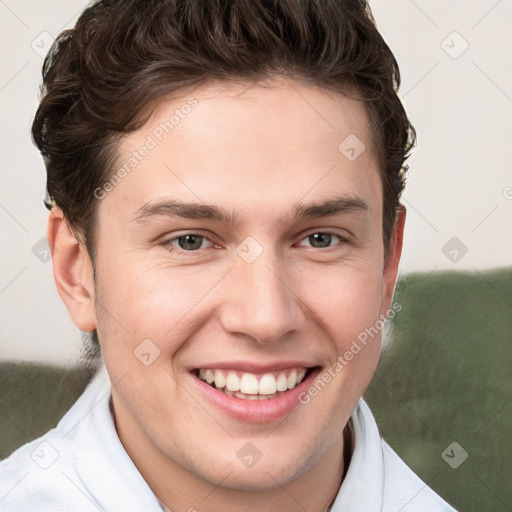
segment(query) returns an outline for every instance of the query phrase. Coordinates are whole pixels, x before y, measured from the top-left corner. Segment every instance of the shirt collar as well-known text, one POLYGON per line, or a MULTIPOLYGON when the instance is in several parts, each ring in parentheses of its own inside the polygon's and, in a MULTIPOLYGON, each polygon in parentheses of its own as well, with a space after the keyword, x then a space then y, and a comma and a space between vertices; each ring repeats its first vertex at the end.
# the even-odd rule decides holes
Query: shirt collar
POLYGON ((354 428, 355 446, 347 473, 332 507, 330 512, 344 512, 348 510, 356 510, 360 512, 377 512, 382 510, 384 489, 384 459, 382 449, 382 439, 372 414, 364 400, 360 400, 351 416, 354 428))

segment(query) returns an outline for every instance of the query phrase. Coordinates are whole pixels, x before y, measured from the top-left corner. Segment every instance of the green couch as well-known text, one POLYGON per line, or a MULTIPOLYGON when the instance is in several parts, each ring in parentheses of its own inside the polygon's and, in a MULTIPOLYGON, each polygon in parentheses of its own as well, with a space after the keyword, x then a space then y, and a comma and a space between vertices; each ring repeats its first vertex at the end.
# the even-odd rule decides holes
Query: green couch
MULTIPOLYGON (((499 269, 491 271, 415 273, 402 277, 397 284, 394 301, 403 307, 391 322, 390 343, 383 356, 365 397, 375 415, 381 431, 388 442, 419 476, 461 512, 503 512, 512 510, 512 444, 511 440, 512 396, 512 269, 499 269)), ((93 374, 85 365, 67 369, 28 363, 2 362, 0 368, 0 458, 4 458, 19 446, 51 429, 84 389, 93 374)))

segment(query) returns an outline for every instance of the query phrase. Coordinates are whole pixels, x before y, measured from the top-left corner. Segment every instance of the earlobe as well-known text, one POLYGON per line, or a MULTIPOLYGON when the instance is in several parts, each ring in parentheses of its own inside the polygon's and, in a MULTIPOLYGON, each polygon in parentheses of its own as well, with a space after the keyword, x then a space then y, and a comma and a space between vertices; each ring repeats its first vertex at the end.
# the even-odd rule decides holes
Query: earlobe
POLYGON ((90 332, 96 328, 96 319, 94 303, 94 287, 92 263, 84 245, 79 242, 70 228, 68 222, 60 208, 54 206, 50 213, 47 229, 47 236, 52 253, 52 258, 54 277, 58 292, 66 307, 75 325, 83 332, 90 332))
POLYGON ((381 313, 385 314, 390 308, 396 281, 403 243, 403 238, 406 215, 406 210, 405 206, 400 205, 396 213, 396 217, 388 248, 386 261, 383 274, 382 305, 382 309, 381 313))

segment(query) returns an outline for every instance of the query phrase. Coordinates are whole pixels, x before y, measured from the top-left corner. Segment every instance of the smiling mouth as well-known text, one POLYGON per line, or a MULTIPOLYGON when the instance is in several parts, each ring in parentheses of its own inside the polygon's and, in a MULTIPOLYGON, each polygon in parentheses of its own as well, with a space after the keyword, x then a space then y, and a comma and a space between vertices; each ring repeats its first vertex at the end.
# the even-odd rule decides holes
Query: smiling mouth
POLYGON ((194 372, 199 379, 208 384, 213 388, 226 395, 244 400, 267 400, 277 398, 289 391, 293 389, 306 379, 309 375, 316 367, 307 368, 303 367, 296 367, 274 372, 268 372, 260 374, 236 370, 216 369, 196 369, 194 372))

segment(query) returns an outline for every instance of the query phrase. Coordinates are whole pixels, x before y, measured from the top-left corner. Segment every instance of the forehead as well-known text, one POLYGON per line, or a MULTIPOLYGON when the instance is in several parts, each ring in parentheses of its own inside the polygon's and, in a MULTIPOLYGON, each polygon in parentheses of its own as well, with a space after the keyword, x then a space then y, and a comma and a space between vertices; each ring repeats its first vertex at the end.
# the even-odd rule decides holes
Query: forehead
POLYGON ((141 136, 150 131, 159 142, 164 138, 169 139, 170 131, 185 137, 202 138, 202 146, 195 149, 206 150, 223 143, 227 143, 231 152, 247 149, 249 143, 254 147, 265 144, 266 148, 286 144, 303 144, 305 150, 317 144, 339 151, 340 136, 344 139, 350 135, 362 141, 370 154, 374 152, 368 115, 363 102, 322 88, 305 85, 299 82, 276 78, 271 81, 252 84, 233 82, 224 83, 214 82, 209 85, 190 90, 176 98, 161 101, 142 131, 141 136), (236 132, 236 141, 232 138, 236 132))
POLYGON ((381 198, 379 171, 370 133, 368 117, 363 103, 340 94, 288 81, 261 84, 217 83, 185 91, 181 95, 161 101, 144 126, 124 139, 120 145, 114 174, 120 169, 125 169, 104 203, 133 213, 151 199, 169 197, 190 201, 216 203, 239 209, 257 204, 262 212, 280 205, 284 208, 303 199, 311 200, 332 195, 366 196, 365 202, 373 203, 371 208, 379 211, 381 198))

